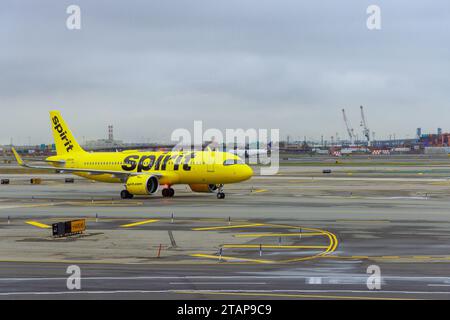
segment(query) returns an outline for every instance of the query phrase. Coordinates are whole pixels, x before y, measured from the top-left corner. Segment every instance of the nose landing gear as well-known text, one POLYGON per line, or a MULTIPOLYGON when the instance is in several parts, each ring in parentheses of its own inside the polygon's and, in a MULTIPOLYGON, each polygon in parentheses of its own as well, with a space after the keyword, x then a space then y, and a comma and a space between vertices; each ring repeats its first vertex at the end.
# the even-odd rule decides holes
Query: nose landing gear
POLYGON ((224 199, 225 197, 225 193, 223 191, 223 184, 220 184, 218 188, 217 199, 224 199))

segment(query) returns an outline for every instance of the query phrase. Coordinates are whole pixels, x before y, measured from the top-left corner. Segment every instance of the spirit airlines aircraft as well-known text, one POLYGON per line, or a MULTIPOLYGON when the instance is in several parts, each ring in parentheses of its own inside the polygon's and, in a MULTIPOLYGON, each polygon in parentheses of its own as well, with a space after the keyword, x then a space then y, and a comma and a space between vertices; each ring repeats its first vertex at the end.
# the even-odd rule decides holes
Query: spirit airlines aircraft
POLYGON ((44 160, 54 166, 33 166, 24 162, 13 147, 13 152, 19 165, 30 168, 54 170, 60 173, 65 172, 71 173, 85 178, 103 182, 116 183, 123 183, 126 188, 120 194, 122 199, 131 199, 135 195, 150 195, 156 193, 161 185, 163 197, 173 197, 175 192, 171 186, 177 184, 188 184, 194 192, 217 192, 217 199, 224 199, 223 185, 244 181, 252 177, 253 173, 252 169, 237 156, 230 153, 213 151, 201 151, 143 152, 135 151, 90 153, 83 150, 77 142, 58 111, 50 111, 50 117, 57 154, 44 160))

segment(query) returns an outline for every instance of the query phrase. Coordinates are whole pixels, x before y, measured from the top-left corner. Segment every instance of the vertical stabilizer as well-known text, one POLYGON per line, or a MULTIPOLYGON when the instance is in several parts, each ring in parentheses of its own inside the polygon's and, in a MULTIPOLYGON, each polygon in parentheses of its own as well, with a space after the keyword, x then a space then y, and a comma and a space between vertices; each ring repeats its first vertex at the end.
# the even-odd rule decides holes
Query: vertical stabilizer
POLYGON ((63 155, 75 153, 80 153, 84 151, 78 143, 67 125, 61 115, 59 111, 51 111, 50 114, 51 123, 52 127, 52 131, 54 138, 57 154, 58 155, 63 155))

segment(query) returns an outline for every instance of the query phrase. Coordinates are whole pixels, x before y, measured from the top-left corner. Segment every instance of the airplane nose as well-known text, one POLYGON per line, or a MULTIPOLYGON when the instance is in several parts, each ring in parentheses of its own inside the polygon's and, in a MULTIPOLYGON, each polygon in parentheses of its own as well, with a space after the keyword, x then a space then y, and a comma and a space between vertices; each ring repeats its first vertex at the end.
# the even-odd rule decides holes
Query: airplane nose
POLYGON ((242 174, 244 179, 246 180, 249 179, 253 176, 253 172, 252 168, 248 165, 244 165, 243 172, 242 174))

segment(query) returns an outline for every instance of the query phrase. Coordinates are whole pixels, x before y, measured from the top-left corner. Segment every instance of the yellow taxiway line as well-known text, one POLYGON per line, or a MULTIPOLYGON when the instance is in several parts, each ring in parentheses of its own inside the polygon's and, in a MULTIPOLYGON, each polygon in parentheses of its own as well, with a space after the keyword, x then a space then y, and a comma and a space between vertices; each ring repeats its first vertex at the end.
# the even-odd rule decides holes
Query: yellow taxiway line
POLYGON ((39 228, 47 229, 51 228, 51 226, 41 223, 40 223, 36 221, 25 221, 25 223, 39 228))
POLYGON ((268 190, 264 189, 259 189, 252 192, 255 193, 259 193, 268 192, 268 190))
POLYGON ((202 231, 219 230, 226 229, 241 228, 256 227, 260 226, 264 226, 266 224, 256 223, 254 224, 237 225, 225 226, 208 227, 194 228, 191 230, 196 231, 202 231))
POLYGON ((138 226, 146 224, 158 222, 160 220, 154 219, 149 219, 151 220, 147 220, 133 223, 121 225, 122 228, 126 228, 138 226))
MULTIPOLYGON (((288 263, 301 261, 310 260, 318 258, 324 257, 334 252, 337 248, 339 242, 338 242, 337 238, 334 234, 330 232, 317 229, 314 230, 318 231, 322 231, 324 235, 326 235, 329 239, 329 246, 326 247, 326 250, 322 252, 312 256, 296 258, 292 259, 277 261, 283 263, 288 263)), ((309 229, 312 230, 314 229, 309 229)))
POLYGON ((267 260, 253 259, 236 257, 224 256, 220 257, 220 256, 204 254, 191 254, 192 257, 206 258, 219 260, 221 259, 227 261, 231 260, 240 261, 252 262, 261 263, 272 263, 275 261, 267 260))
MULTIPOLYGON (((236 228, 243 228, 264 226, 266 227, 290 229, 294 229, 302 231, 310 231, 306 233, 299 232, 295 234, 298 236, 301 235, 314 235, 327 237, 329 241, 329 245, 319 246, 318 245, 312 246, 293 246, 271 245, 263 245, 262 248, 285 249, 324 249, 323 251, 311 256, 292 258, 294 259, 280 260, 262 260, 250 259, 235 257, 221 257, 225 261, 230 260, 265 263, 289 263, 326 257, 336 250, 339 242, 336 236, 332 233, 324 230, 313 228, 306 228, 299 226, 282 225, 262 223, 256 223, 250 224, 224 226, 194 228, 191 230, 197 231, 222 230, 236 228)), ((222 246, 225 248, 260 248, 259 244, 254 245, 238 244, 234 245, 230 244, 222 246)), ((205 258, 220 259, 220 257, 216 255, 200 254, 194 254, 193 257, 205 258)), ((274 236, 276 233, 266 233, 256 234, 251 234, 233 235, 237 237, 244 237, 248 235, 258 235, 274 236)), ((290 236, 294 233, 286 233, 290 236)), ((278 236, 284 233, 279 233, 278 236)))
POLYGON ((243 245, 235 244, 226 244, 221 247, 226 248, 267 248, 286 249, 326 249, 330 247, 328 246, 308 245, 257 245, 253 245, 241 244, 243 245))
POLYGON ((324 234, 322 233, 309 232, 307 233, 270 233, 250 234, 238 234, 234 235, 234 237, 241 238, 250 237, 248 238, 263 237, 284 237, 297 236, 295 237, 304 236, 319 236, 324 234))

